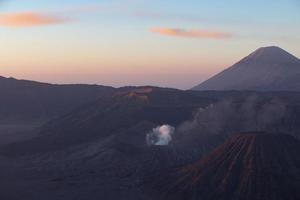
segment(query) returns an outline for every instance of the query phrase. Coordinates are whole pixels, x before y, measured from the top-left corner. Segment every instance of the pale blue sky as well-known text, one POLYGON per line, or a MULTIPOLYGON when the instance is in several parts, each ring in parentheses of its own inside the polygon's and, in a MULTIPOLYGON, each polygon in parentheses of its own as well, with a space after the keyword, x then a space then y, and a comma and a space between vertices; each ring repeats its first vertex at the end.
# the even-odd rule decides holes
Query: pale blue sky
POLYGON ((0 15, 23 13, 33 13, 64 19, 63 23, 39 24, 33 27, 11 27, 6 24, 0 27, 0 50, 2 55, 0 59, 0 75, 62 83, 96 83, 116 86, 129 85, 154 85, 183 88, 189 88, 237 61, 261 46, 277 45, 300 57, 300 2, 296 0, 253 0, 249 1, 233 0, 188 0, 184 1, 172 0, 101 0, 97 1, 69 0, 7 0, 0 3, 0 15), (174 33, 177 29, 181 30, 180 34, 174 33), (223 39, 223 34, 231 36, 223 39), (191 33, 198 36, 190 38, 191 33), (149 31, 154 29, 160 28, 159 31, 149 31))

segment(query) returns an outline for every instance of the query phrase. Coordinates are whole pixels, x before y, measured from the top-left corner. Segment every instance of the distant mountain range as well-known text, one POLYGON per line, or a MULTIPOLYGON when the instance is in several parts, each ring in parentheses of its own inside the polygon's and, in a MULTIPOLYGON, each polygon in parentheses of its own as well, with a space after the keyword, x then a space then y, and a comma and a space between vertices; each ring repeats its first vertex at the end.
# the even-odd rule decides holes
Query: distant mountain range
POLYGON ((101 97, 109 94, 113 92, 114 88, 110 87, 95 85, 60 85, 43 83, 24 80, 19 80, 11 78, 0 77, 0 122, 15 121, 45 120, 55 117, 70 111, 81 105, 94 101, 101 97))
POLYGON ((245 90, 268 91, 300 91, 300 60, 294 56, 279 47, 272 46, 270 47, 266 47, 260 48, 234 65, 197 86, 191 89, 193 90, 245 90))

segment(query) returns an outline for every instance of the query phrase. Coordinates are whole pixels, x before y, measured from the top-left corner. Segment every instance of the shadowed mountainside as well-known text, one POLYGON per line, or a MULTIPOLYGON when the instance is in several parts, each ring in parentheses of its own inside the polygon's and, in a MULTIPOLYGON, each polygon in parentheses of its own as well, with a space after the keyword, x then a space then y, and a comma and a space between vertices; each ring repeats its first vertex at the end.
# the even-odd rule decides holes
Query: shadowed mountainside
POLYGON ((154 186, 160 193, 165 195, 166 199, 177 199, 196 200, 200 199, 207 200, 223 200, 228 199, 259 200, 263 199, 282 200, 286 199, 295 200, 300 198, 300 159, 299 155, 300 151, 300 142, 291 136, 282 134, 254 133, 245 133, 236 135, 198 162, 194 164, 185 166, 170 172, 154 181, 154 186))
POLYGON ((111 96, 105 97, 94 102, 81 107, 59 118, 53 120, 41 127, 39 136, 28 143, 14 145, 18 149, 22 147, 35 151, 43 149, 46 150, 57 150, 70 146, 88 143, 96 140, 111 137, 116 137, 116 139, 133 145, 142 146, 146 146, 146 133, 158 125, 168 124, 176 126, 185 121, 192 118, 195 111, 200 107, 205 107, 218 100, 212 97, 208 98, 196 95, 191 92, 187 92, 173 89, 167 89, 151 87, 141 87, 137 88, 130 88, 130 91, 124 88, 116 92, 111 96))
POLYGON ((67 114, 54 119, 47 123, 39 129, 39 136, 29 141, 9 146, 8 152, 18 152, 53 151, 60 150, 75 145, 87 144, 94 141, 101 140, 112 137, 117 141, 135 146, 146 146, 146 134, 154 128, 161 125, 168 124, 176 128, 176 134, 174 135, 172 143, 179 144, 196 144, 197 138, 201 135, 211 134, 214 135, 231 135, 237 132, 253 131, 284 132, 299 137, 300 94, 293 92, 212 92, 182 91, 173 89, 149 87, 139 87, 135 88, 125 88, 119 89, 112 95, 101 98, 89 104, 82 106, 67 114))
POLYGON ((12 78, 8 78, 0 77, 0 121, 4 122, 4 123, 12 121, 33 121, 31 120, 40 121, 46 120, 67 113, 81 105, 86 104, 106 95, 111 94, 114 90, 114 88, 110 87, 94 85, 57 85, 24 80, 19 80, 12 78))
MULTIPOLYGON (((144 181, 149 175, 153 177, 165 177, 159 172, 167 171, 196 162, 230 136, 232 131, 239 130, 244 130, 243 124, 235 119, 250 120, 257 119, 257 115, 269 116, 277 114, 277 108, 285 107, 284 112, 275 124, 281 123, 285 131, 290 129, 295 133, 298 128, 300 94, 293 92, 214 92, 183 91, 172 89, 149 87, 128 87, 119 89, 112 94, 80 107, 62 116, 52 120, 41 128, 39 136, 31 139, 6 146, 0 149, 1 156, 0 169, 5 174, 0 182, 1 187, 4 191, 0 196, 6 199, 65 199, 96 199, 103 198, 108 200, 121 199, 127 199, 138 200, 151 198, 144 191, 144 181), (169 124, 177 128, 171 143, 167 146, 148 146, 146 142, 146 134, 157 126, 164 124, 169 124), (252 111, 249 116, 244 116, 245 111, 252 111), (189 126, 182 129, 182 121, 189 126), (211 128, 218 126, 216 130, 211 128), (277 99, 274 104, 273 99, 277 99)), ((167 177, 168 182, 174 182, 172 177, 167 177)), ((160 191, 163 195, 166 191, 160 191)))
POLYGON ((30 200, 43 198, 44 199, 105 199, 109 200, 120 199, 130 199, 134 200, 147 199, 141 188, 141 180, 146 175, 161 170, 175 167, 190 163, 213 149, 224 141, 223 136, 211 135, 198 136, 196 144, 182 143, 166 146, 148 146, 146 142, 146 133, 156 126, 166 123, 176 126, 182 122, 193 117, 193 112, 199 107, 204 107, 218 100, 217 99, 198 96, 191 92, 187 92, 171 89, 166 89, 150 87, 141 87, 137 88, 130 88, 130 91, 118 91, 111 96, 81 107, 74 111, 43 126, 39 136, 30 140, 10 145, 0 150, 1 154, 12 159, 11 163, 5 160, 10 165, 0 168, 6 175, 0 182, 1 187, 6 189, 0 196, 12 199, 18 199, 22 196, 30 200), (49 187, 55 187, 54 192, 49 192, 49 187))

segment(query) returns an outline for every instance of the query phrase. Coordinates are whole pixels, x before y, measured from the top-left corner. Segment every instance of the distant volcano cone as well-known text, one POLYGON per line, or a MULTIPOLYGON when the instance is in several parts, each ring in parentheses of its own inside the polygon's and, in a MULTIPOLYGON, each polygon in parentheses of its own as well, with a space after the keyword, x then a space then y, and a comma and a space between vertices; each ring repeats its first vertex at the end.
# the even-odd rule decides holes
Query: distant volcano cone
POLYGON ((195 164, 184 167, 168 176, 161 179, 163 181, 156 184, 161 192, 167 194, 167 199, 202 200, 283 200, 287 199, 292 200, 300 199, 300 142, 291 136, 280 134, 249 133, 236 135, 199 162, 195 164))
POLYGON ((247 61, 252 62, 250 61, 259 62, 269 62, 288 63, 299 63, 299 59, 294 56, 286 51, 278 47, 274 46, 269 46, 271 47, 263 47, 258 49, 254 52, 245 58, 243 61, 247 61))
POLYGON ((192 89, 195 90, 248 90, 271 91, 300 91, 300 60, 286 51, 278 47, 270 46, 272 47, 266 47, 260 48, 231 67, 216 75, 192 89))

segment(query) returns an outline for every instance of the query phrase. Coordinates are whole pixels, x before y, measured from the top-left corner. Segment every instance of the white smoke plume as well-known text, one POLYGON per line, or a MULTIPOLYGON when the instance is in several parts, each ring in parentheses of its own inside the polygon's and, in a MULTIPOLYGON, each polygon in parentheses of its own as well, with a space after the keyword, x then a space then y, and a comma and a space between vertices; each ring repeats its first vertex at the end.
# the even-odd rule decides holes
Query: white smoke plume
POLYGON ((196 114, 193 120, 187 121, 180 125, 177 129, 177 134, 195 132, 195 133, 218 134, 228 134, 242 132, 256 131, 279 132, 287 133, 289 130, 283 125, 287 114, 287 104, 279 99, 275 98, 268 99, 258 98, 260 97, 255 95, 253 96, 245 97, 244 99, 234 100, 226 99, 228 100, 223 100, 215 104, 199 110, 196 114))
POLYGON ((175 128, 169 125, 163 125, 155 128, 149 133, 146 136, 146 141, 148 145, 156 145, 161 146, 168 145, 172 140, 172 135, 174 134, 175 130, 175 128))

